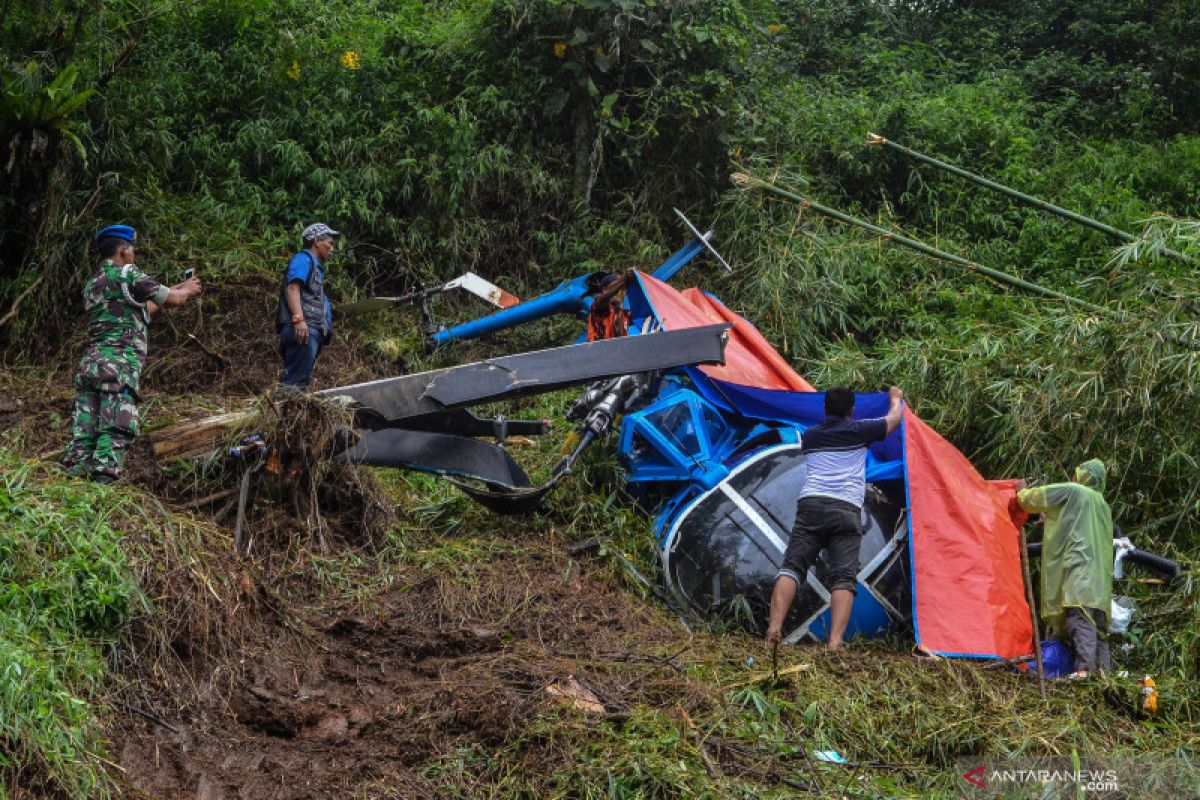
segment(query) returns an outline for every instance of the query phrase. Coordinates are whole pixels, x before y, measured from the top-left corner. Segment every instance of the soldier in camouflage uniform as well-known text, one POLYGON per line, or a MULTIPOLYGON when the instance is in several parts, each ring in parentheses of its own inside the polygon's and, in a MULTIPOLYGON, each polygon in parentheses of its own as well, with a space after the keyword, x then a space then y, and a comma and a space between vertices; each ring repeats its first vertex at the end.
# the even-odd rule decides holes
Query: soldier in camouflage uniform
POLYGON ((201 291, 199 280, 193 277, 173 287, 163 286, 133 265, 135 231, 132 227, 118 225, 106 227, 95 236, 103 261, 83 292, 88 319, 88 346, 80 361, 75 378, 76 396, 70 443, 64 460, 71 474, 89 477, 101 483, 110 483, 118 478, 125 452, 139 432, 137 407, 140 375, 147 352, 149 316, 162 306, 179 306, 201 291))

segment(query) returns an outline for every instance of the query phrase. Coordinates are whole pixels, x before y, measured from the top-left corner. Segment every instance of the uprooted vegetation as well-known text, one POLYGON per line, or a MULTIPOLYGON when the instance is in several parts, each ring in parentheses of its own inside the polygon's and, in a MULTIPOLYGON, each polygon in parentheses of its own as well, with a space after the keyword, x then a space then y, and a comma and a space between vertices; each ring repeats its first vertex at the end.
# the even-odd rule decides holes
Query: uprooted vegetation
POLYGON ((293 546, 327 555, 334 546, 376 544, 385 534, 391 522, 391 505, 371 472, 331 458, 355 439, 352 413, 342 405, 302 393, 271 390, 239 410, 166 427, 147 437, 157 461, 172 464, 166 471, 147 459, 136 479, 142 485, 179 506, 210 514, 215 522, 232 521, 236 550, 248 556, 258 551, 268 557, 290 552, 293 546))

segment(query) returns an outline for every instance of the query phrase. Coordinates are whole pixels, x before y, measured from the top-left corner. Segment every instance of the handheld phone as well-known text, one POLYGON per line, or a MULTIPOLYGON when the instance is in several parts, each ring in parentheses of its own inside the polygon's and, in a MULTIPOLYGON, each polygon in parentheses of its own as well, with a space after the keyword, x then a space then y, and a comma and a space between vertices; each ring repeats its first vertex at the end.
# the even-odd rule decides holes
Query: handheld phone
POLYGON ((195 268, 187 268, 183 274, 183 278, 185 281, 190 279, 194 277, 195 273, 195 268))

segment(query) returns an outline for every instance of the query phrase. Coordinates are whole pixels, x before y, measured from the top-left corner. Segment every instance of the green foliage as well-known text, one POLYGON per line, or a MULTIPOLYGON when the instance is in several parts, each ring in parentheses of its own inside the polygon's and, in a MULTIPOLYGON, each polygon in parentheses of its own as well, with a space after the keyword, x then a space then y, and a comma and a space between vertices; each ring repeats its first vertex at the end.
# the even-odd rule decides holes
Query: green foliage
POLYGON ((722 250, 740 266, 735 286, 720 291, 725 301, 747 313, 816 386, 846 383, 871 390, 895 383, 905 386, 916 411, 965 451, 985 475, 1029 475, 1054 479, 1091 454, 1120 466, 1114 504, 1122 524, 1136 533, 1146 525, 1147 546, 1194 550, 1198 494, 1193 477, 1197 454, 1191 438, 1177 433, 1200 425, 1194 391, 1196 294, 1189 264, 1163 256, 1166 249, 1194 253, 1194 223, 1154 215, 1163 209, 1195 214, 1195 138, 1178 137, 1153 145, 1131 140, 1095 141, 1082 146, 1048 125, 1017 73, 1000 69, 966 82, 929 69, 928 51, 918 43, 906 70, 883 69, 897 51, 876 43, 861 60, 877 61, 874 85, 858 84, 860 73, 844 68, 845 85, 799 74, 761 94, 761 123, 745 131, 743 165, 761 175, 795 183, 806 177, 805 194, 986 265, 1123 312, 1123 320, 1105 320, 1015 292, 814 216, 813 212, 762 198, 730 193, 721 204, 722 250), (1140 240, 1116 252, 1101 234, 1030 208, 894 153, 862 144, 867 130, 1134 233, 1152 219, 1140 240))
POLYGON ((1149 674, 1167 677, 1172 687, 1172 703, 1196 705, 1200 703, 1196 690, 1198 666, 1200 662, 1200 626, 1195 625, 1200 616, 1200 594, 1198 590, 1194 562, 1184 561, 1184 567, 1191 567, 1167 588, 1136 582, 1137 572, 1133 572, 1132 579, 1119 582, 1114 588, 1114 594, 1120 592, 1134 599, 1137 605, 1130 630, 1120 645, 1133 675, 1149 674))
POLYGON ((0 67, 0 130, 17 131, 42 131, 58 134, 73 144, 80 158, 86 162, 86 151, 80 136, 81 124, 71 118, 78 112, 96 91, 91 88, 76 92, 74 87, 79 75, 78 66, 70 65, 61 70, 47 85, 34 88, 28 87, 39 71, 35 62, 29 62, 20 74, 0 67))
POLYGON ((548 778, 515 789, 514 794, 532 793, 542 796, 621 800, 682 797, 709 798, 729 797, 709 780, 701 755, 682 722, 658 711, 638 708, 624 724, 587 726, 580 720, 546 718, 537 721, 524 732, 525 737, 550 740, 552 746, 561 746, 571 753, 571 761, 548 778))
POLYGON ((1115 250, 1111 263, 1115 269, 1125 268, 1143 259, 1161 257, 1170 251, 1177 252, 1190 259, 1195 263, 1200 261, 1200 220, 1176 219, 1162 214, 1143 221, 1143 228, 1139 237, 1115 250))
POLYGON ((1200 49, 1197 45, 1198 22, 1192 5, 1182 0, 1164 2, 1092 0, 1024 2, 1005 0, 950 0, 928 4, 909 17, 925 36, 931 37, 948 57, 983 70, 1014 67, 1047 121, 1058 127, 1105 134, 1119 132, 1166 134, 1194 129, 1200 92, 1200 49))
POLYGON ((114 641, 117 628, 143 602, 137 587, 129 575, 117 532, 106 521, 122 501, 109 491, 85 483, 35 476, 33 469, 8 451, 0 451, 0 600, 0 728, 0 777, 10 790, 27 789, 90 797, 106 795, 109 781, 97 758, 101 741, 90 703, 99 692, 107 669, 102 649, 114 641))
POLYGON ((492 28, 529 86, 539 89, 533 98, 541 106, 531 124, 542 124, 572 155, 575 199, 587 205, 603 168, 606 192, 636 192, 651 181, 668 180, 669 192, 705 192, 722 167, 725 135, 734 119, 738 80, 746 75, 750 34, 745 5, 737 0, 662 3, 650 0, 509 0, 496 6, 492 28))
MULTIPOLYGON (((1073 288, 1093 292, 1092 300, 1108 304, 1122 297, 1126 319, 1107 319, 1000 288, 975 275, 819 222, 809 224, 810 237, 799 235, 793 209, 769 207, 759 198, 748 197, 726 207, 730 218, 755 213, 741 203, 752 203, 760 227, 748 249, 744 281, 725 297, 736 307, 756 309, 753 316, 768 337, 799 362, 798 370, 817 386, 846 384, 874 391, 893 383, 904 386, 915 411, 962 449, 986 476, 1026 476, 1059 481, 1077 463, 1096 455, 1117 468, 1110 496, 1119 522, 1136 536, 1144 525, 1148 537, 1140 541, 1151 550, 1172 543, 1182 552, 1193 552, 1200 490, 1195 482, 1196 441, 1177 432, 1200 425, 1194 378, 1200 365, 1194 309, 1200 298, 1186 278, 1172 276, 1166 265, 1149 277, 1140 265, 1073 288)), ((1185 240, 1169 239, 1176 249, 1192 247, 1185 240)))

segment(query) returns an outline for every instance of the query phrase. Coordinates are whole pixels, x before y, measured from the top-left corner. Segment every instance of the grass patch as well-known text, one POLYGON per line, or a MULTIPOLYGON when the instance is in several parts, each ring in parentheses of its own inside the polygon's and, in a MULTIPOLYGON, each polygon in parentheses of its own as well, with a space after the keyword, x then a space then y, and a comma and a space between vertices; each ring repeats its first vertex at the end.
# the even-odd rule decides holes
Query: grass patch
POLYGON ((48 478, 6 450, 0 449, 0 630, 0 776, 10 792, 22 790, 90 797, 105 796, 110 785, 101 763, 99 727, 90 702, 100 689, 107 670, 104 650, 116 642, 120 625, 145 602, 129 570, 118 532, 107 521, 113 516, 128 512, 121 494, 86 482, 48 478))
MULTIPOLYGON (((681 673, 644 664, 629 689, 639 699, 625 712, 604 719, 567 709, 541 715, 513 734, 503 748, 490 752, 474 746, 455 751, 429 764, 423 774, 452 796, 471 796, 472 789, 487 786, 491 796, 564 798, 791 797, 798 790, 820 797, 953 797, 959 781, 956 758, 965 757, 1038 757, 1121 758, 1185 765, 1195 762, 1200 740, 1186 708, 1164 709, 1156 720, 1139 716, 1137 688, 1130 679, 1086 683, 1051 682, 1049 701, 1040 700, 1034 678, 990 670, 962 661, 913 659, 884 645, 859 646, 841 658, 814 649, 790 650, 781 658, 780 669, 805 664, 774 685, 762 678, 765 660, 761 643, 741 637, 698 634, 681 660, 691 664, 681 673), (833 749, 850 761, 845 766, 820 761, 813 752, 833 749), (645 684, 672 684, 673 691, 644 692, 645 684), (754 664, 747 667, 746 654, 757 656, 754 664)), ((601 675, 605 665, 579 666, 583 677, 601 675)))

